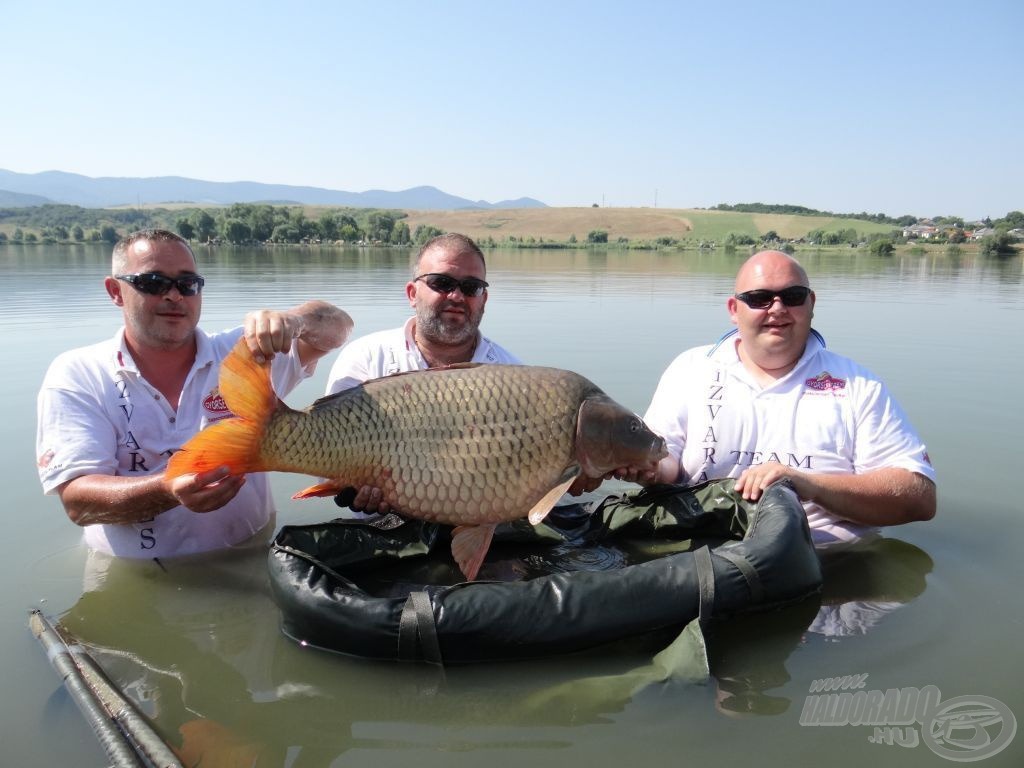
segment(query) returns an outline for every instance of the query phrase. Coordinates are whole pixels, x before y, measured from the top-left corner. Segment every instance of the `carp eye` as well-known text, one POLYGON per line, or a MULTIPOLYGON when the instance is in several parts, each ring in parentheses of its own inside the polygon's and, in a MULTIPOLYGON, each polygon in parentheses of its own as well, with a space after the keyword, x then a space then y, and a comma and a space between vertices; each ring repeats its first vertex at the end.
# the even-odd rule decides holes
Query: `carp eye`
POLYGON ((633 419, 630 424, 630 430, 633 434, 641 430, 641 422, 637 419, 633 419))

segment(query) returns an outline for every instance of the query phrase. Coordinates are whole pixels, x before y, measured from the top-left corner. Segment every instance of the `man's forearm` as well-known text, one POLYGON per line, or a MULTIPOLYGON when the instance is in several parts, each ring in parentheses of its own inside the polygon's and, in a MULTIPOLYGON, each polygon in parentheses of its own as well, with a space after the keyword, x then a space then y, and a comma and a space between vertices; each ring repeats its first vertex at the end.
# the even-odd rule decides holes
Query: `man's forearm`
POLYGON ((311 300, 289 310, 289 314, 293 314, 301 320, 301 329, 298 334, 298 341, 303 345, 300 349, 300 358, 304 365, 323 356, 328 352, 341 346, 347 339, 354 325, 352 318, 344 311, 330 303, 318 300, 311 300))
POLYGON ((937 502, 935 485, 929 479, 908 470, 889 468, 858 475, 846 475, 798 474, 793 480, 798 493, 802 499, 815 502, 834 515, 861 524, 876 526, 897 525, 910 522, 930 519, 935 516, 937 502))
POLYGON ((179 504, 178 500, 165 488, 162 473, 135 478, 103 475, 85 475, 66 482, 58 491, 68 517, 76 524, 82 526, 97 524, 128 524, 147 521, 179 504))

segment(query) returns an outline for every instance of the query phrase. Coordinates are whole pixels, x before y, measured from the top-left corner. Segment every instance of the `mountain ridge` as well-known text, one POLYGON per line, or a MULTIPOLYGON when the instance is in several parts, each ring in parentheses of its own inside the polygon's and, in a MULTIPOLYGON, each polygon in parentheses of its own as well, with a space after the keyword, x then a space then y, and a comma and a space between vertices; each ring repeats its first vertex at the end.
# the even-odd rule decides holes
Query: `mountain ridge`
POLYGON ((525 197, 491 203, 485 200, 473 200, 452 195, 432 186, 424 185, 397 191, 374 189, 361 192, 352 192, 309 186, 298 186, 247 181, 229 182, 214 182, 178 176, 143 177, 92 177, 60 171, 47 171, 29 174, 0 169, 0 200, 11 200, 14 207, 52 203, 60 203, 92 208, 179 203, 194 203, 198 205, 229 205, 233 203, 260 203, 339 206, 365 208, 432 210, 543 208, 546 204, 533 198, 525 197))

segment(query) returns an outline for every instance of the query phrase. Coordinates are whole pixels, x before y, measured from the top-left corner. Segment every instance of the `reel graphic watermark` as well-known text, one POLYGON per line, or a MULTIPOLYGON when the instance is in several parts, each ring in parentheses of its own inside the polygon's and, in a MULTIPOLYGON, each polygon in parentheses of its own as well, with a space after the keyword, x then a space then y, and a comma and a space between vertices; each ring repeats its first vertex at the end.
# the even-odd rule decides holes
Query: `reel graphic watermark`
POLYGON ((865 690, 867 673, 813 681, 799 718, 801 726, 871 726, 874 730, 867 740, 874 744, 912 748, 923 742, 933 753, 951 761, 972 762, 996 755, 1008 746, 1016 734, 1016 719, 1009 707, 997 699, 978 695, 962 695, 943 701, 939 689, 933 685, 882 690, 865 690))

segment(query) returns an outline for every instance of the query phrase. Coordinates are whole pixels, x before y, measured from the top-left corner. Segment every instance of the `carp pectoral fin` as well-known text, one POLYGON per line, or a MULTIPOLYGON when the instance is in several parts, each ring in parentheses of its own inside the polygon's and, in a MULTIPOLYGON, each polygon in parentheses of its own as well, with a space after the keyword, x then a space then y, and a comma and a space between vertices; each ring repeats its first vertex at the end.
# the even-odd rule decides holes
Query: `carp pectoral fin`
POLYGON ((495 528, 495 523, 476 526, 458 526, 453 529, 451 548, 453 557, 467 580, 471 581, 476 578, 492 539, 495 528))
POLYGON ((578 468, 573 468, 570 475, 553 488, 538 501, 530 511, 528 515, 529 522, 533 525, 539 525, 543 520, 558 501, 566 492, 576 478, 578 472, 578 468))
POLYGON ((341 491, 349 485, 336 482, 322 482, 301 490, 293 495, 291 499, 303 499, 315 497, 331 497, 335 496, 341 491))

